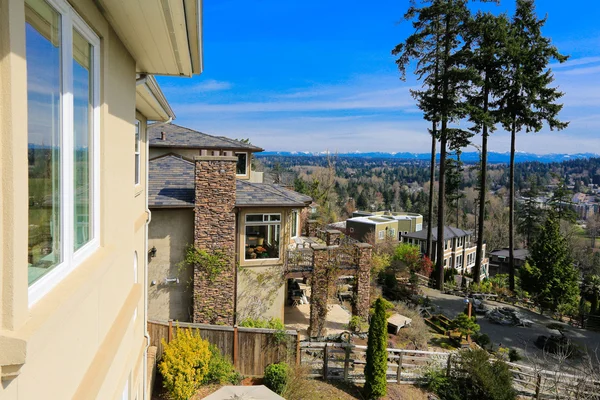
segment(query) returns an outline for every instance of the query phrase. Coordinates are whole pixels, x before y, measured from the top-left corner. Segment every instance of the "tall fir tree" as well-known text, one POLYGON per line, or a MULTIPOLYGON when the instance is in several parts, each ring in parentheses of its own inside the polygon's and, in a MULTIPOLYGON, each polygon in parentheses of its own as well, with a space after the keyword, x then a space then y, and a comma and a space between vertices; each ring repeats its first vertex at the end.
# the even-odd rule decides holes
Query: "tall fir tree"
POLYGON ((575 268, 566 239, 561 235, 557 215, 551 210, 539 235, 530 248, 530 256, 527 262, 520 272, 522 288, 533 295, 541 310, 547 309, 555 312, 560 304, 576 305, 579 292, 579 274, 575 268))
POLYGON ((511 290, 515 289, 514 237, 515 233, 515 168, 516 134, 523 130, 527 132, 537 132, 541 130, 544 122, 552 129, 564 129, 569 124, 558 120, 558 114, 564 105, 557 103, 564 93, 550 86, 554 80, 552 72, 548 65, 554 59, 560 62, 566 61, 567 57, 560 54, 549 38, 543 37, 541 30, 547 19, 538 19, 535 12, 534 0, 517 0, 515 14, 509 27, 506 50, 503 54, 504 75, 499 97, 500 107, 503 111, 501 121, 504 128, 511 133, 510 167, 509 180, 509 285, 511 290))
MULTIPOLYGON (((411 91, 424 115, 425 119, 434 123, 439 121, 440 127, 432 129, 432 134, 436 134, 440 144, 440 150, 437 224, 436 285, 438 289, 443 288, 444 275, 443 264, 446 191, 445 187, 446 177, 446 162, 447 150, 450 145, 458 146, 471 135, 467 130, 450 126, 453 122, 457 122, 465 116, 466 110, 464 99, 469 86, 470 70, 465 68, 467 51, 465 39, 470 13, 466 0, 434 0, 424 1, 417 6, 417 2, 412 0, 411 5, 404 18, 412 23, 415 32, 391 51, 397 57, 396 62, 401 75, 401 79, 405 79, 406 67, 411 60, 417 60, 415 73, 425 89, 411 91)), ((434 221, 428 221, 431 226, 434 221)))
POLYGON ((373 315, 370 322, 368 336, 366 360, 365 373, 365 383, 364 390, 368 399, 377 399, 385 396, 387 391, 387 379, 386 375, 387 367, 387 326, 386 311, 384 303, 382 299, 378 298, 375 302, 373 315))
POLYGON ((531 245, 539 233, 542 223, 543 223, 544 211, 537 202, 537 199, 539 195, 539 190, 535 181, 531 178, 528 190, 523 193, 524 201, 518 205, 516 212, 517 222, 517 232, 525 236, 527 248, 531 245))
POLYGON ((507 16, 503 15, 496 16, 490 13, 483 13, 479 12, 472 21, 469 38, 473 45, 470 57, 470 64, 475 71, 472 89, 468 95, 469 115, 469 121, 473 123, 471 130, 475 133, 481 133, 482 140, 481 144, 480 159, 478 211, 476 260, 473 274, 474 282, 480 282, 481 261, 484 256, 483 251, 487 179, 488 135, 494 131, 499 120, 500 110, 496 97, 500 85, 503 70, 502 53, 505 49, 509 21, 507 16))

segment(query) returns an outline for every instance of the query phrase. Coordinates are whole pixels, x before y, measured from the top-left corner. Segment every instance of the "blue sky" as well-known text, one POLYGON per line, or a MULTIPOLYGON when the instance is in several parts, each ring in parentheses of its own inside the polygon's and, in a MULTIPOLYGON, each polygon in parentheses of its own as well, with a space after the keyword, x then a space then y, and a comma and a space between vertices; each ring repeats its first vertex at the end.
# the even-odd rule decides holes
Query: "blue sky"
MULTIPOLYGON (((204 0, 204 72, 195 78, 157 78, 177 116, 176 123, 211 134, 250 139, 253 143, 268 150, 305 151, 351 151, 428 152, 431 144, 426 124, 409 93, 409 89, 418 85, 410 69, 406 82, 401 82, 390 50, 411 33, 410 24, 400 21, 409 1, 301 0, 204 0)), ((568 62, 553 68, 558 86, 565 92, 562 119, 572 121, 566 130, 558 132, 543 131, 536 134, 521 134, 517 140, 517 150, 536 153, 555 153, 600 152, 600 24, 596 23, 600 12, 600 1, 537 0, 537 13, 549 16, 543 31, 563 53, 571 56, 568 62)), ((499 129, 490 139, 490 150, 500 152, 509 151, 510 136, 499 129)), ((485 5, 485 9, 513 12, 514 2, 504 0, 501 6, 485 5)))

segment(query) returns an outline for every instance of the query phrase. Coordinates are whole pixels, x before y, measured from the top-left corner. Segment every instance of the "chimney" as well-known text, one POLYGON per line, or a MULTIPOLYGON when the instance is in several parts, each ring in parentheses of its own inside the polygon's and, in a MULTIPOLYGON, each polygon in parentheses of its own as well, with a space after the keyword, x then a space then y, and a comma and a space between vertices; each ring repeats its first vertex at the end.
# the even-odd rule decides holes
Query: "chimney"
POLYGON ((161 133, 161 140, 164 140, 162 141, 166 140, 166 134, 163 130, 161 133))

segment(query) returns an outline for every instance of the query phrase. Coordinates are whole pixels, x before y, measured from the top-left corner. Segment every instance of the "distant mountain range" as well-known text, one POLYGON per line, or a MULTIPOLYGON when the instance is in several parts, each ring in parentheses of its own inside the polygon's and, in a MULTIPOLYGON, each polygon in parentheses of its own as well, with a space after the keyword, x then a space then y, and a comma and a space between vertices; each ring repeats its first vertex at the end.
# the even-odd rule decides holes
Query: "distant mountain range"
MULTIPOLYGON (((600 154, 592 153, 564 154, 546 154, 542 155, 523 152, 517 152, 515 155, 516 162, 528 162, 535 161, 545 163, 559 162, 577 159, 584 159, 600 157, 600 154)), ((430 153, 418 153, 400 152, 396 153, 378 152, 351 152, 349 153, 335 153, 339 157, 362 158, 392 159, 399 160, 409 160, 430 161, 430 153)), ((275 151, 265 151, 256 155, 263 156, 324 156, 334 153, 322 152, 297 152, 275 151)), ((488 152, 488 163, 509 163, 510 159, 510 153, 488 152)), ((467 163, 475 163, 479 161, 479 152, 466 152, 461 154, 461 160, 467 163)), ((437 157, 439 160, 439 153, 437 157)))

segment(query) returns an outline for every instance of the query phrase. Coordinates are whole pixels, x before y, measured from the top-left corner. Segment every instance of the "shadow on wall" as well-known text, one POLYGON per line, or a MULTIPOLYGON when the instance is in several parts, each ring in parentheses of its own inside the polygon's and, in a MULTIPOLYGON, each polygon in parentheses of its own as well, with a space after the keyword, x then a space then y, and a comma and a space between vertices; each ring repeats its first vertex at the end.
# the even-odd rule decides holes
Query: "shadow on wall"
POLYGON ((153 210, 148 236, 149 248, 156 247, 156 257, 149 258, 148 269, 150 287, 148 291, 149 301, 149 319, 166 320, 172 319, 186 322, 191 321, 191 314, 193 299, 193 267, 182 264, 187 248, 193 241, 193 233, 194 215, 192 209, 172 209, 168 210, 153 210))

